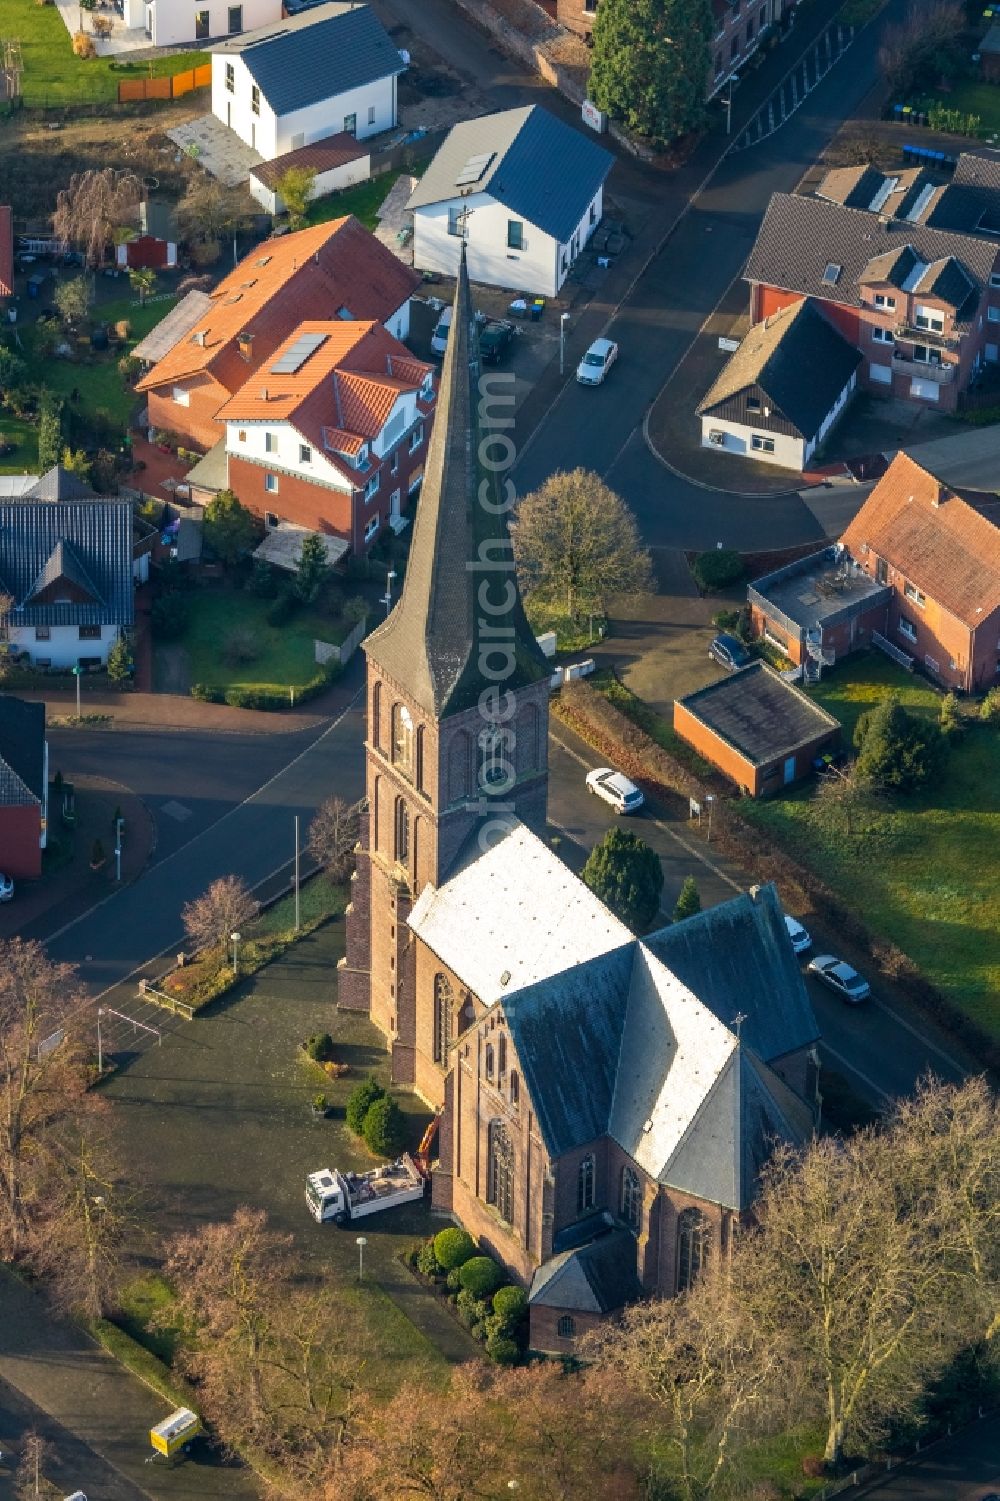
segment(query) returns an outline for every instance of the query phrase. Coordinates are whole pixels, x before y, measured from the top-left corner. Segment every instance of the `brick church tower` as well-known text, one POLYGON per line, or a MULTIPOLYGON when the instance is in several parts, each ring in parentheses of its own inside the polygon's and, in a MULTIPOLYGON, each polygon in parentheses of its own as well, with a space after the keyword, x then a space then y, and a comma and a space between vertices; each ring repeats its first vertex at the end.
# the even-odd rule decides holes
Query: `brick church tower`
POLYGON ((507 519, 514 488, 502 475, 513 449, 506 431, 513 426, 512 377, 481 374, 478 338, 463 250, 438 402, 402 594, 386 621, 367 638, 367 821, 361 837, 347 923, 347 952, 339 971, 339 1005, 368 1012, 387 1040, 395 1082, 417 1087, 433 1106, 443 1102, 447 1041, 436 1036, 434 995, 422 995, 414 938, 406 922, 414 902, 428 884, 437 887, 456 864, 473 859, 517 819, 540 828, 546 815, 548 668, 526 620, 517 586, 507 519), (484 419, 503 404, 506 381, 512 390, 492 429, 484 419))

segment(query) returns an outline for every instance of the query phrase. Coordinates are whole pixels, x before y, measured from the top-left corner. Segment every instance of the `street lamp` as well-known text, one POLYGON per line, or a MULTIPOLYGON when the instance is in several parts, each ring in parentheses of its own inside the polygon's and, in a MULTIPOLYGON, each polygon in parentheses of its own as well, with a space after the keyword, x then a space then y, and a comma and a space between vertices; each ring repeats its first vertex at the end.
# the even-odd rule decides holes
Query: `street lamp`
POLYGON ((396 576, 395 570, 391 569, 387 572, 386 587, 386 594, 381 598, 386 607, 386 614, 389 614, 392 604, 392 586, 396 576))
POLYGON ((565 344, 567 327, 570 320, 570 314, 567 312, 562 312, 560 319, 560 375, 564 375, 565 361, 565 344))
POLYGON ((78 722, 81 717, 81 683, 82 669, 79 665, 75 665, 71 670, 75 680, 76 694, 76 715, 78 722))
POLYGON ((711 839, 712 813, 715 799, 714 795, 706 794, 705 800, 708 810, 707 841, 708 843, 711 839))
POLYGON ((356 1243, 359 1249, 359 1281, 363 1281, 364 1269, 364 1249, 367 1243, 366 1236, 357 1236, 356 1243))
POLYGON ((727 79, 728 91, 727 96, 724 102, 726 109, 726 131, 727 137, 731 132, 731 114, 733 98, 733 91, 739 80, 737 73, 731 73, 727 79))
POLYGON ((116 842, 114 851, 116 863, 116 881, 120 883, 121 879, 122 833, 124 821, 122 817, 118 817, 115 821, 115 828, 116 842))
POLYGON ((230 936, 233 944, 233 971, 234 977, 238 972, 238 946, 241 936, 238 931, 233 931, 230 936))

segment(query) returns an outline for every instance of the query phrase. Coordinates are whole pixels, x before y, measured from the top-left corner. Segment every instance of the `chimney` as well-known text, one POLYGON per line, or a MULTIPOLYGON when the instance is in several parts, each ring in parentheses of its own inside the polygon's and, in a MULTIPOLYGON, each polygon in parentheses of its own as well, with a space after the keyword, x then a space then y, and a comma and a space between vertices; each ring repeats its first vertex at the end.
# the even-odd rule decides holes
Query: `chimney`
POLYGON ((206 330, 197 330, 193 335, 193 342, 200 347, 204 348, 206 344, 206 330))
POLYGON ((940 507, 945 498, 943 487, 939 484, 937 484, 931 498, 931 506, 936 509, 940 507))
POLYGON ((264 387, 261 391, 261 399, 266 403, 269 399, 268 388, 264 387))

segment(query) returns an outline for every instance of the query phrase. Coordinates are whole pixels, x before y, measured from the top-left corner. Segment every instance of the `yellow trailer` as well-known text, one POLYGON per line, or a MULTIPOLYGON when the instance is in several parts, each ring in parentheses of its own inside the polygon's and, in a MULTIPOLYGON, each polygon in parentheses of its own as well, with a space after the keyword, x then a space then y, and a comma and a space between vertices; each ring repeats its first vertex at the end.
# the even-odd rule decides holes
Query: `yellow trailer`
POLYGON ((203 1430, 199 1417, 192 1411, 183 1407, 177 1409, 150 1430, 150 1442, 155 1452, 166 1457, 172 1457, 203 1430))

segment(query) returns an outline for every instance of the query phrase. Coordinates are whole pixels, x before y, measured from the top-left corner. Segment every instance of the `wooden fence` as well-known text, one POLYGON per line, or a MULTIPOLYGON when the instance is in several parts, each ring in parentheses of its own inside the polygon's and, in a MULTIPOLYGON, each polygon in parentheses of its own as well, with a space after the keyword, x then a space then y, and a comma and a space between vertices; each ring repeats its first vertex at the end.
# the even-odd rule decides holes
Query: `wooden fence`
POLYGON ((171 76, 119 81, 118 86, 118 103, 176 99, 196 89, 210 87, 212 72, 211 64, 205 64, 171 76))

